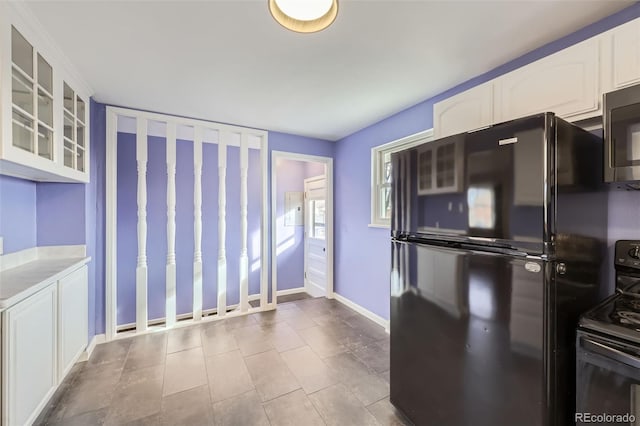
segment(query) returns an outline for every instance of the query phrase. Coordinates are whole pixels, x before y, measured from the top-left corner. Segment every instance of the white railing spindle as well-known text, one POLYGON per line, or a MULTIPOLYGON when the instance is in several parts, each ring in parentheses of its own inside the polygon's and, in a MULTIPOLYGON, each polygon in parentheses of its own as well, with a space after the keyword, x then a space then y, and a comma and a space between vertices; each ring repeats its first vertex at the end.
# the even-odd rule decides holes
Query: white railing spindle
POLYGON ((167 126, 166 151, 167 175, 167 248, 166 271, 166 327, 172 327, 176 322, 176 260, 175 247, 176 215, 176 124, 168 121, 167 126))
POLYGON ((194 320, 200 320, 202 317, 203 291, 202 286, 202 270, 203 266, 202 261, 202 168, 203 161, 202 157, 203 145, 203 128, 198 126, 194 128, 194 140, 194 254, 193 277, 194 281, 193 286, 193 316, 194 320))
POLYGON ((218 233, 219 240, 218 253, 218 278, 217 283, 218 289, 217 312, 219 316, 224 316, 226 312, 227 279, 226 248, 225 242, 226 238, 226 177, 227 149, 224 131, 220 132, 220 136, 218 146, 218 160, 219 182, 219 210, 218 233))
POLYGON ((249 289, 248 288, 249 263, 248 254, 248 187, 248 135, 242 132, 240 146, 240 198, 241 228, 241 249, 239 262, 240 272, 239 270, 240 284, 240 306, 241 312, 247 312, 249 307, 248 298, 249 289))
POLYGON ((136 331, 141 332, 146 331, 148 322, 147 293, 147 284, 148 276, 146 246, 147 242, 147 163, 148 159, 147 144, 147 120, 143 118, 137 118, 137 124, 136 150, 137 170, 137 220, 137 235, 138 249, 136 273, 136 331))

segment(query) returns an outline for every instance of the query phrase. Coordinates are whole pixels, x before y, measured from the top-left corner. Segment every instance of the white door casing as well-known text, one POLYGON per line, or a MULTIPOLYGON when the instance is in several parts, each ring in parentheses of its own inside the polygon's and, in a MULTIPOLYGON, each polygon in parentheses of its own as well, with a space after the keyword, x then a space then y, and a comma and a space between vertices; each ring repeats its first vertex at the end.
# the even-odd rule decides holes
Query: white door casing
POLYGON ((304 284, 306 292, 315 297, 323 297, 327 295, 327 272, 326 233, 326 179, 323 175, 304 180, 305 213, 304 218, 304 284))
MULTIPOLYGON (((276 209, 276 200, 273 195, 277 193, 275 166, 279 159, 302 161, 325 164, 325 172, 326 202, 325 206, 326 218, 326 239, 325 243, 326 263, 326 283, 325 290, 327 298, 334 298, 334 285, 333 281, 334 267, 334 254, 333 243, 334 239, 333 204, 333 159, 329 157, 294 153, 274 150, 271 154, 271 177, 271 228, 275 233, 277 228, 276 223, 277 218, 276 209)), ((277 254, 277 236, 272 234, 271 243, 271 292, 273 296, 271 306, 277 303, 277 254)))

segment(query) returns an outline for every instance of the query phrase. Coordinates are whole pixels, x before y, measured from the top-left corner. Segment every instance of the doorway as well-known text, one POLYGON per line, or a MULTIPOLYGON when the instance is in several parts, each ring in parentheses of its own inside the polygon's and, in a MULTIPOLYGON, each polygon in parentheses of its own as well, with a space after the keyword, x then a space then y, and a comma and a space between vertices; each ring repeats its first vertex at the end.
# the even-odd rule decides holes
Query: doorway
POLYGON ((326 271, 327 262, 326 249, 326 179, 324 175, 304 179, 304 287, 307 293, 314 297, 326 297, 326 286, 327 282, 326 271))
POLYGON ((279 298, 312 297, 333 297, 333 162, 331 158, 274 151, 272 155, 271 191, 272 233, 272 274, 271 299, 275 307, 279 298))

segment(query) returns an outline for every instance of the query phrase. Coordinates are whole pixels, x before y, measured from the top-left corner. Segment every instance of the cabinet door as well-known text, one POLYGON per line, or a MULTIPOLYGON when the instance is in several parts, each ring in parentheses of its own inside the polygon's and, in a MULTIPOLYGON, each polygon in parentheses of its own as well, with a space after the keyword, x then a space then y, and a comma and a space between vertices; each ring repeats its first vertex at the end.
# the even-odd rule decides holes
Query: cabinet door
POLYGON ((613 89, 621 88, 636 83, 640 81, 640 18, 630 22, 616 28, 612 31, 612 36, 611 45, 613 50, 612 65, 613 89))
POLYGON ((58 376, 61 381, 86 347, 88 336, 88 296, 87 292, 88 278, 88 269, 86 265, 58 281, 58 376))
POLYGON ((599 66, 600 38, 592 38, 523 67, 501 77, 496 81, 497 97, 496 111, 498 121, 505 121, 542 112, 553 112, 563 118, 575 120, 597 115, 600 111, 599 66))
POLYGON ((56 286, 52 285, 3 312, 3 328, 3 404, 3 425, 18 425, 31 424, 55 389, 56 381, 56 286))
POLYGON ((492 124, 493 120, 493 82, 488 82, 446 99, 434 105, 434 116, 433 120, 434 132, 435 137, 438 138, 463 132, 472 130, 492 124))

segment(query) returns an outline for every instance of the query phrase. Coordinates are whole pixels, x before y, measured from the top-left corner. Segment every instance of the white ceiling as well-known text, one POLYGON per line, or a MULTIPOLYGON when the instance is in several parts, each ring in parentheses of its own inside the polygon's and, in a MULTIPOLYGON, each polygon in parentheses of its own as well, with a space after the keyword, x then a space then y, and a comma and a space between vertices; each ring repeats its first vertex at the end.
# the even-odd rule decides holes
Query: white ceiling
POLYGON ((341 138, 545 44, 559 38, 630 5, 630 1, 375 1, 341 0, 338 19, 328 30, 313 34, 299 34, 285 31, 270 17, 266 0, 200 1, 53 1, 29 2, 30 8, 93 89, 96 100, 106 103, 333 140, 341 138))

